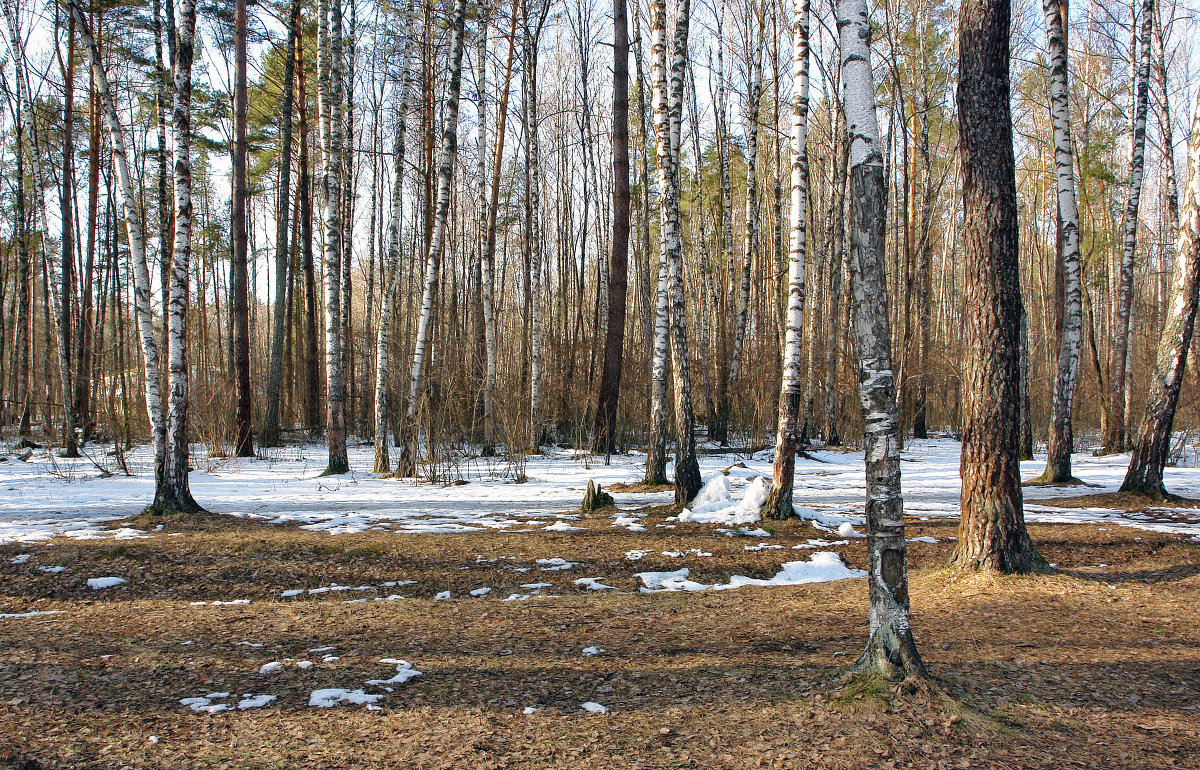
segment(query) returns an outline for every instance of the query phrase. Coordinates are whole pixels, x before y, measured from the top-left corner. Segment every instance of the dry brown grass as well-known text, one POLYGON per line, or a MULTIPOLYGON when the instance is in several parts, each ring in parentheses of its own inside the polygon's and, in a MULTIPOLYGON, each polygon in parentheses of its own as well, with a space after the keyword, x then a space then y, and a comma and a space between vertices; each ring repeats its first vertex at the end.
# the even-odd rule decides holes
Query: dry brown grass
MULTIPOLYGON (((953 521, 911 521, 910 536, 933 535, 944 542, 912 545, 913 624, 936 686, 901 696, 891 689, 839 696, 838 676, 863 644, 867 620, 864 581, 692 594, 639 595, 632 573, 688 566, 697 581, 725 581, 733 573, 769 577, 783 561, 807 557, 807 550, 744 550, 758 539, 716 537, 704 527, 656 528, 666 511, 652 511, 644 534, 612 527, 609 515, 589 516, 582 532, 460 535, 326 534, 233 520, 217 527, 132 541, 74 541, 0 550, 0 612, 62 609, 62 614, 0 620, 0 767, 30 757, 45 767, 408 767, 429 768, 1054 767, 1157 768, 1197 766, 1200 692, 1200 569, 1195 545, 1180 538, 1113 526, 1032 526, 1033 537, 1058 573, 1024 578, 948 571, 953 521), (425 674, 385 695, 381 710, 307 708, 308 693, 322 687, 362 688, 364 680, 391 676, 381 657, 407 658, 425 674), (177 700, 214 691, 276 694, 279 700, 262 710, 204 715, 182 708, 177 700), (352 586, 413 579, 415 586, 279 598, 280 591, 339 583, 352 586), (553 581, 555 598, 499 602, 523 583, 553 581), (316 660, 314 668, 259 675, 261 664, 287 658, 316 660), (564 572, 512 571, 551 556, 580 563, 564 572), (84 580, 105 574, 130 578, 126 586, 93 593, 84 580), (599 576, 627 593, 587 592, 570 581, 599 576), (189 602, 251 598, 248 606, 193 606, 189 602), (326 663, 309 649, 333 645, 340 659, 326 663), (589 699, 610 707, 605 717, 578 710, 589 699), (677 559, 660 554, 692 548, 714 554, 677 559), (396 592, 406 600, 343 603, 396 592), (461 598, 484 584, 494 589, 490 598, 461 598), (635 547, 652 551, 639 562, 624 558, 635 547), (36 567, 63 564, 70 571, 48 575, 36 567), (9 563, 21 551, 34 554, 26 565, 9 563), (594 658, 580 653, 593 644, 606 650, 594 658), (452 590, 452 601, 430 600, 441 590, 452 590)), ((791 546, 817 535, 806 523, 782 522, 769 542, 791 546)), ((863 567, 863 540, 840 550, 852 566, 863 567)))

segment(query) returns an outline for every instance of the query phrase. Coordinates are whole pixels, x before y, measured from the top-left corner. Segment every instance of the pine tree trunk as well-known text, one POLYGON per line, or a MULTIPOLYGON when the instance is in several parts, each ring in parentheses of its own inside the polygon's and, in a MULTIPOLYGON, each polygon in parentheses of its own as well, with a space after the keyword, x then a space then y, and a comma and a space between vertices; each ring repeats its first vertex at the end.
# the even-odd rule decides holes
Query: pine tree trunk
POLYGON ((74 119, 74 85, 76 20, 68 16, 66 65, 62 72, 64 84, 63 119, 61 138, 64 149, 61 171, 60 196, 61 241, 58 327, 59 363, 64 418, 63 425, 63 457, 79 457, 79 415, 77 408, 74 363, 75 344, 73 340, 75 285, 75 263, 74 180, 73 163, 75 152, 73 135, 74 119))
POLYGON ((235 393, 235 457, 254 457, 251 405, 249 318, 248 239, 246 203, 247 128, 246 123, 247 99, 246 0, 235 0, 234 25, 235 73, 234 77, 231 218, 231 243, 230 282, 235 393))
POLYGON ((853 668, 860 673, 877 673, 890 680, 925 675, 924 666, 914 642, 910 621, 900 464, 900 430, 892 368, 885 255, 886 193, 870 59, 869 18, 865 0, 840 0, 837 9, 845 113, 850 142, 849 187, 851 198, 851 278, 855 309, 854 318, 860 358, 860 399, 862 407, 867 488, 866 509, 869 561, 870 632, 865 651, 853 668))
POLYGON ((180 16, 175 48, 173 119, 174 138, 175 226, 168 315, 168 395, 164 479, 156 494, 153 508, 158 514, 196 512, 202 510, 192 497, 188 483, 189 463, 188 413, 190 404, 187 339, 191 246, 193 223, 191 144, 192 69, 196 20, 196 0, 180 0, 180 16))
POLYGON ((1166 496, 1163 476, 1171 443, 1173 424, 1193 334, 1198 302, 1197 295, 1200 284, 1200 96, 1193 114, 1192 131, 1188 155, 1188 170, 1181 224, 1176 240, 1172 298, 1160 338, 1145 409, 1121 491, 1139 493, 1158 498, 1166 496))
POLYGON ((628 246, 630 230, 631 195, 629 173, 628 100, 628 71, 629 43, 625 0, 615 0, 613 12, 614 23, 613 114, 613 219, 607 302, 607 313, 603 368, 592 442, 594 452, 610 455, 614 451, 617 410, 620 391, 627 297, 628 246))
POLYGON ((1017 204, 1009 79, 1009 0, 965 0, 960 10, 959 83, 957 96, 964 213, 962 240, 964 272, 963 427, 960 470, 962 478, 959 538, 952 562, 960 568, 1023 573, 1046 568, 1035 548, 1025 528, 1019 461, 1022 302, 1020 288, 1017 204))
POLYGON ((1079 217, 1076 199, 1069 109, 1068 56, 1063 16, 1058 0, 1042 0, 1047 26, 1050 74, 1051 115, 1054 134, 1058 210, 1061 221, 1061 264, 1063 279, 1063 311, 1061 341, 1058 358, 1048 445, 1047 466, 1039 481, 1043 483, 1060 484, 1072 482, 1071 457, 1073 446, 1073 428, 1072 413, 1082 336, 1082 302, 1079 217))
POLYGON ((1149 79, 1151 56, 1152 19, 1155 13, 1154 0, 1142 0, 1142 23, 1136 71, 1135 106, 1132 121, 1132 144, 1128 187, 1126 201, 1118 296, 1112 344, 1108 414, 1102 441, 1101 451, 1107 453, 1120 451, 1127 442, 1127 428, 1125 417, 1127 355, 1129 351, 1130 319, 1133 302, 1134 261, 1137 248, 1138 215, 1144 172, 1146 133, 1149 99, 1149 79))
POLYGON ((437 178, 437 192, 432 233, 428 246, 423 298, 410 374, 408 401, 401 431, 401 457, 395 474, 406 477, 415 475, 417 452, 417 418, 423 382, 423 365, 429 349, 434 300, 438 287, 441 254, 445 243, 454 166, 457 155, 457 129, 463 52, 464 22, 466 0, 457 0, 450 21, 453 39, 450 55, 450 78, 447 90, 441 153, 437 178))
POLYGON ((298 31, 301 23, 301 0, 292 0, 288 28, 287 61, 284 76, 282 109, 280 119, 281 146, 280 155, 280 185, 276 212, 275 283, 275 299, 267 393, 267 407, 263 430, 260 436, 260 446, 278 446, 280 442, 280 405, 283 373, 284 345, 287 329, 287 304, 290 251, 288 240, 289 216, 291 212, 291 167, 293 136, 294 81, 297 62, 298 31))
POLYGON ((763 509, 763 516, 782 520, 796 515, 792 504, 796 453, 799 441, 803 359, 802 344, 807 236, 808 181, 807 124, 809 84, 809 0, 798 0, 795 5, 793 28, 793 75, 792 120, 790 146, 791 180, 790 245, 788 264, 788 288, 781 388, 778 411, 778 424, 771 490, 763 509))

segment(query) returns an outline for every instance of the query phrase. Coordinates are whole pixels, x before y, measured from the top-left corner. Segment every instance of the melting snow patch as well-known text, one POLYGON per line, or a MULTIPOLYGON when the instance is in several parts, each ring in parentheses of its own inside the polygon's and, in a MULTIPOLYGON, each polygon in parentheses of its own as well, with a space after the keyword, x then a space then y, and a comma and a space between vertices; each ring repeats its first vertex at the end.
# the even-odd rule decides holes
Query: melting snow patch
POLYGON ((304 589, 292 589, 281 592, 280 596, 283 598, 288 598, 305 593, 304 589))
POLYGON ((267 674, 277 672, 283 669, 283 663, 278 661, 274 661, 265 664, 259 668, 259 674, 267 674))
POLYGON ((732 498, 730 481, 728 476, 722 474, 716 476, 707 483, 692 502, 691 507, 685 509, 679 514, 678 521, 686 522, 734 525, 755 523, 761 519, 759 512, 769 493, 769 486, 763 477, 757 478, 749 484, 742 500, 735 503, 732 498))
POLYGON ((481 597, 488 595, 492 590, 490 587, 482 587, 470 591, 470 596, 481 597))
POLYGON ((296 662, 296 667, 303 670, 306 670, 310 668, 314 665, 312 661, 306 660, 301 660, 296 662))
POLYGON ((179 703, 192 709, 193 711, 213 714, 228 710, 231 708, 228 704, 220 703, 213 703, 213 701, 228 698, 230 693, 226 692, 214 692, 205 696, 201 696, 181 699, 179 703))
POLYGON ((447 590, 437 593, 434 598, 436 600, 445 600, 451 598, 451 592, 447 590))
POLYGON ((548 582, 539 582, 535 583, 521 584, 521 588, 529 589, 534 591, 538 591, 545 588, 549 588, 553 586, 553 584, 548 582))
POLYGON ((55 614, 59 614, 65 612, 60 610, 48 610, 46 611, 34 611, 22 613, 0 613, 0 619, 21 618, 38 616, 55 614))
POLYGON ((604 578, 580 578, 573 581, 575 585, 586 588, 588 590, 615 590, 616 587, 604 584, 601 582, 604 578))
POLYGON ((582 652, 585 655, 592 656, 596 656, 606 651, 602 648, 595 646, 590 646, 583 649, 582 652))
POLYGON ((501 601, 509 602, 510 601, 519 601, 526 600, 531 598, 531 594, 523 594, 513 593, 501 601))
POLYGON ((581 709, 588 712, 598 714, 608 714, 608 708, 596 702, 589 701, 581 704, 581 709))
POLYGON ((941 541, 930 536, 922 536, 920 537, 912 538, 907 541, 914 544, 914 542, 935 544, 941 541))
POLYGON ((100 590, 110 588, 127 582, 126 579, 118 577, 102 577, 98 578, 91 578, 87 580, 87 586, 93 590, 100 590))
POLYGON ((402 684, 417 676, 421 676, 423 673, 415 669, 408 661, 389 658, 383 658, 379 662, 385 664, 391 664, 396 666, 396 674, 388 680, 368 680, 365 684, 375 686, 393 684, 402 684))
POLYGON ((843 522, 838 527, 837 531, 840 536, 846 538, 862 538, 866 536, 856 531, 850 522, 843 522))
POLYGON ((570 569, 577 564, 558 557, 553 558, 536 560, 538 567, 541 571, 560 571, 570 569))
POLYGON ((39 566, 38 569, 45 573, 49 573, 53 574, 65 572, 67 568, 63 566, 39 566))
POLYGON ((759 551, 773 549, 782 549, 786 546, 775 544, 762 543, 757 545, 748 546, 744 546, 744 551, 759 551))
POLYGON ((635 561, 640 560, 651 553, 651 551, 646 549, 633 549, 625 553, 625 558, 630 561, 635 561))
POLYGON ((663 551, 661 555, 673 558, 683 558, 689 555, 694 555, 698 557, 713 557, 712 553, 703 551, 699 549, 689 549, 685 551, 663 551))
POLYGON ((15 556, 10 559, 10 563, 15 564, 23 564, 29 561, 31 554, 27 553, 23 553, 15 556))
POLYGON ((582 529, 582 528, 569 525, 566 521, 560 521, 542 528, 544 531, 561 532, 578 531, 582 529))
POLYGON ((867 572, 848 568, 839 554, 832 552, 818 552, 808 561, 794 561, 784 563, 776 575, 768 579, 760 579, 737 575, 732 576, 728 583, 708 585, 688 580, 689 570, 685 568, 672 572, 656 572, 638 573, 634 575, 644 583, 641 592, 725 590, 749 586, 788 586, 861 577, 865 576, 867 572))
POLYGON ((344 703, 355 705, 374 703, 382 699, 384 695, 366 694, 362 689, 350 690, 339 688, 327 688, 313 691, 310 695, 309 707, 329 708, 344 703))
POLYGON ((243 698, 238 702, 237 707, 240 710, 259 708, 268 704, 276 700, 278 696, 272 695, 255 695, 248 693, 243 695, 243 698))
POLYGON ((531 715, 537 712, 537 708, 532 706, 528 706, 523 709, 523 714, 527 715, 531 715))

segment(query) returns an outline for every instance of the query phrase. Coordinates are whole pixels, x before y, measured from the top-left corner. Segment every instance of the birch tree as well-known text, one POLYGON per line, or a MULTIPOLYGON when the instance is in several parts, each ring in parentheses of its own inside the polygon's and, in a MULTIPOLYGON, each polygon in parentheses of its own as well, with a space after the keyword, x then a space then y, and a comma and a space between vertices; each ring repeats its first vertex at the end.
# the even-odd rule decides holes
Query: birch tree
POLYGON ((343 154, 345 123, 343 116, 342 16, 341 0, 322 0, 319 4, 318 44, 320 128, 322 149, 323 210, 325 272, 326 330, 327 425, 328 465, 324 474, 333 475, 349 472, 346 446, 345 395, 346 390, 344 345, 342 240, 343 154))
POLYGON ((464 38, 466 0, 456 0, 450 20, 450 28, 453 36, 450 52, 450 76, 447 92, 432 234, 426 255, 424 289, 409 379, 408 401, 401 431, 401 457, 396 472, 397 476, 411 476, 415 474, 417 453, 417 417, 423 382, 423 367, 429 348, 434 299, 437 291, 442 251, 445 244, 454 166, 457 155, 457 130, 464 38))
POLYGON ((958 541, 953 561, 960 568, 1022 573, 1046 568, 1025 530, 1019 465, 1022 303, 1020 285, 1016 186, 1010 101, 1010 0, 963 0, 959 15, 959 83, 957 98, 964 220, 962 233, 965 303, 961 464, 961 514, 958 541))
POLYGON ((849 142, 849 187, 851 202, 851 281, 854 298, 854 321, 860 356, 860 400, 863 420, 866 475, 866 521, 868 538, 870 619, 867 647, 853 668, 859 673, 877 673, 890 680, 924 675, 925 669, 913 638, 910 621, 900 462, 900 431, 892 367, 885 258, 886 190, 870 58, 870 20, 865 0, 840 0, 836 10, 840 44, 840 66, 844 88, 844 109, 849 142))
POLYGON ((1050 76, 1051 120, 1053 127, 1058 212, 1061 222, 1061 260, 1064 282, 1064 310, 1054 389, 1046 468, 1038 482, 1052 484, 1072 483, 1071 454, 1073 447, 1073 423, 1072 416, 1082 337, 1082 300, 1079 216, 1076 197, 1070 114, 1070 94, 1068 80, 1068 52, 1063 18, 1059 0, 1042 0, 1047 28, 1050 76))
POLYGON ((695 449, 694 422, 686 330, 686 313, 683 277, 683 247, 680 217, 679 162, 684 77, 690 16, 690 0, 682 0, 677 12, 668 88, 665 0, 652 0, 651 9, 652 92, 660 211, 660 259, 666 264, 670 335, 675 401, 675 413, 678 448, 675 467, 675 494, 677 503, 688 503, 700 489, 701 483, 695 449))
POLYGON ((158 514, 198 512, 202 510, 192 497, 188 481, 189 462, 188 412, 190 407, 187 327, 189 302, 193 223, 191 137, 192 68, 194 53, 196 18, 196 0, 180 0, 173 79, 174 89, 172 125, 173 129, 174 198, 175 214, 174 251, 170 274, 170 298, 167 316, 168 340, 168 394, 164 477, 156 492, 153 509, 158 514))
POLYGON ((801 346, 803 329, 807 235, 808 181, 807 130, 809 90, 809 22, 810 6, 808 0, 795 0, 793 27, 793 85, 790 148, 791 175, 790 242, 788 262, 788 291, 785 318, 785 337, 781 391, 779 400, 777 433, 771 489, 763 510, 765 516, 778 519, 796 516, 792 503, 796 455, 801 431, 802 369, 804 361, 801 346))
POLYGON ((1141 28, 1136 69, 1134 104, 1132 119, 1132 141, 1129 177, 1125 207, 1118 296, 1111 351, 1110 384, 1108 399, 1108 414, 1102 439, 1102 452, 1121 451, 1127 440, 1127 427, 1124 420, 1127 358, 1129 350, 1130 319, 1133 302, 1134 263, 1137 246, 1138 214, 1143 183, 1151 56, 1152 21, 1155 11, 1153 0, 1144 0, 1141 9, 1141 28))
POLYGON ((1176 242, 1171 304, 1160 336, 1145 409, 1138 431, 1127 472, 1120 491, 1137 493, 1160 499, 1167 496, 1163 476, 1171 444, 1173 426, 1194 330, 1200 283, 1200 94, 1194 111, 1188 154, 1188 168, 1181 222, 1176 242))

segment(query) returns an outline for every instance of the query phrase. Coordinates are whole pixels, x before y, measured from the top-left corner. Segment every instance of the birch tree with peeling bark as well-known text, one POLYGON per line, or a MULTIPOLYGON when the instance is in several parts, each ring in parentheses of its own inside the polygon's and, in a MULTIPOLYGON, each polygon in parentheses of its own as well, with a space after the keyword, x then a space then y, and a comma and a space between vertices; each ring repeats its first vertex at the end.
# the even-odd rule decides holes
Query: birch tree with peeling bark
POLYGON ((156 491, 153 511, 159 514, 199 512, 203 510, 192 497, 188 481, 189 465, 188 413, 190 406, 187 327, 189 304, 193 219, 191 143, 192 66, 194 55, 196 20, 196 0, 182 0, 180 4, 173 77, 174 91, 172 123, 173 131, 174 199, 175 215, 174 248, 170 274, 169 308, 167 313, 168 361, 168 398, 166 420, 166 440, 163 482, 156 491))
POLYGON ((1148 110, 1152 31, 1155 8, 1154 0, 1143 0, 1141 12, 1141 29, 1136 72, 1135 105, 1132 117, 1132 141, 1129 177, 1125 207, 1118 296, 1111 351, 1110 384, 1108 399, 1108 415, 1102 440, 1101 452, 1115 452, 1123 449, 1128 439, 1127 427, 1124 420, 1125 409, 1126 372, 1133 301, 1134 263, 1137 247, 1138 216, 1143 183, 1148 110))
POLYGON ((885 254, 886 214, 886 188, 875 100, 875 89, 870 60, 870 20, 865 0, 839 0, 836 10, 846 125, 849 143, 849 187, 851 202, 850 258, 855 330, 859 346, 860 385, 859 392, 863 420, 866 475, 866 524, 868 541, 870 620, 866 649, 851 670, 863 674, 876 673, 891 681, 926 674, 914 641, 910 621, 900 462, 900 429, 892 367, 885 254))
POLYGON ((1194 330, 1200 284, 1200 94, 1194 111, 1188 157, 1187 185, 1184 189, 1184 204, 1175 250, 1172 299, 1159 341, 1145 409, 1121 491, 1137 493, 1160 499, 1167 496, 1163 475, 1171 445, 1173 426, 1194 330))
POLYGON ((777 433, 771 489, 763 509, 763 516, 779 519, 795 517, 792 503, 795 472, 795 457, 800 439, 803 365, 802 343, 807 250, 808 173, 807 130, 809 91, 809 22, 810 6, 808 0, 795 0, 793 27, 793 86, 790 146, 791 177, 790 240, 788 263, 788 291, 785 318, 785 340, 782 369, 782 382, 779 400, 777 433))
POLYGON ((402 425, 400 447, 401 455, 396 472, 397 476, 406 477, 415 475, 418 447, 417 417, 422 393, 424 364, 429 350, 433 307, 438 285, 441 258, 446 238, 454 166, 457 155, 457 131, 464 39, 466 0, 456 0, 449 24, 453 36, 450 52, 450 67, 444 121, 432 234, 426 255, 423 297, 409 378, 408 400, 402 425))
POLYGON ((320 127, 322 150, 324 253, 325 262, 327 418, 328 463, 325 476, 349 472, 346 444, 345 409, 345 374, 343 301, 343 244, 342 201, 345 170, 342 163, 345 135, 342 52, 342 21, 341 0, 322 0, 319 4, 318 45, 320 127))
POLYGON ((1061 221, 1061 263, 1064 282, 1064 310, 1054 389, 1046 468, 1038 483, 1064 484, 1073 482, 1071 455, 1074 443, 1072 410, 1074 402, 1082 337, 1082 299, 1079 215, 1076 196, 1070 114, 1070 95, 1068 77, 1068 52, 1062 11, 1058 0, 1043 0, 1047 29, 1050 76, 1051 121, 1053 126, 1058 211, 1061 221))

